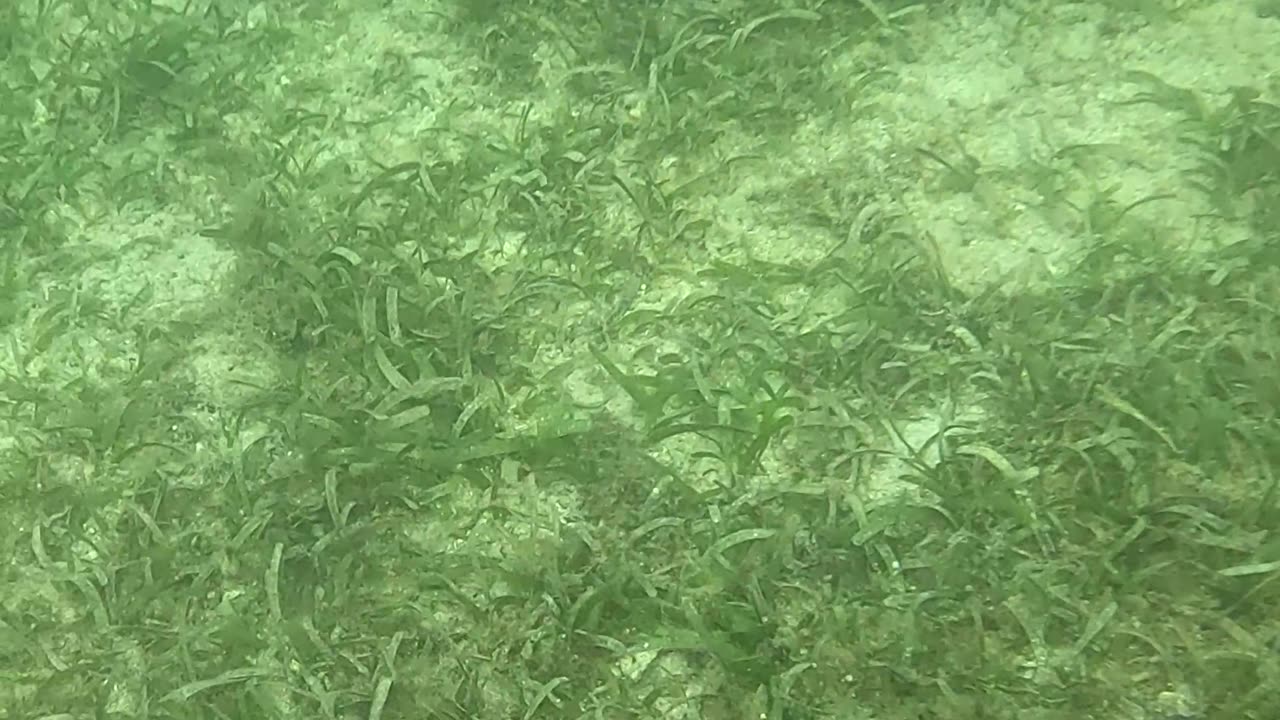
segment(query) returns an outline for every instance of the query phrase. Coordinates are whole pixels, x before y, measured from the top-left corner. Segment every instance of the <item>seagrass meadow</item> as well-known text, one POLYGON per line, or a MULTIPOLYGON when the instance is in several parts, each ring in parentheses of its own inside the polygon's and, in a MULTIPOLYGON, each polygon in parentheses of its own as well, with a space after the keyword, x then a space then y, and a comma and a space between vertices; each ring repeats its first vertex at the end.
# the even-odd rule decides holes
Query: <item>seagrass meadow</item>
POLYGON ((235 720, 1275 720, 1280 714, 1280 4, 1269 0, 1113 0, 1109 2, 828 0, 11 0, 0 16, 0 719, 235 720))

